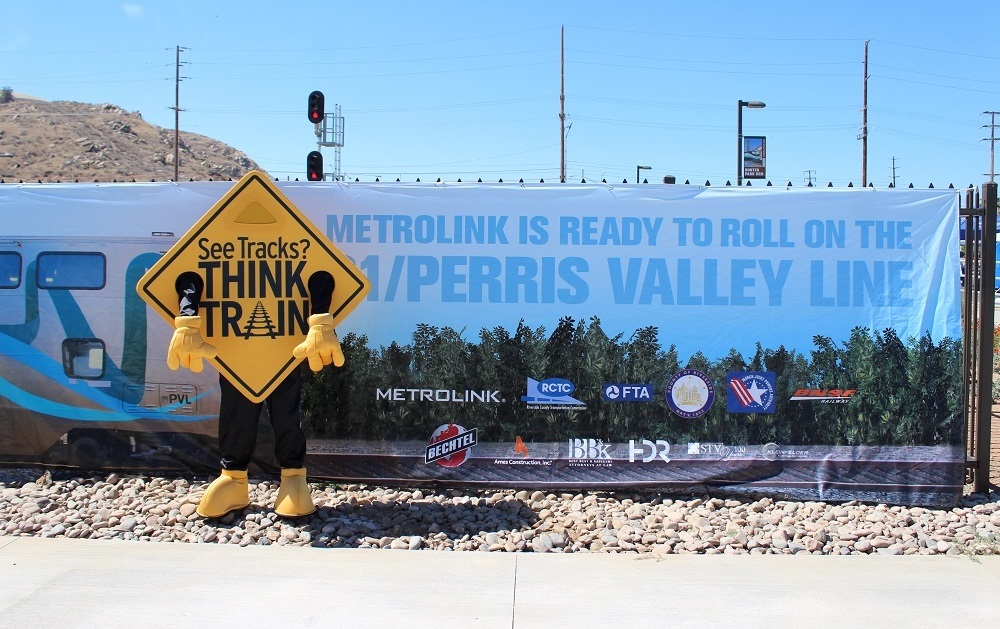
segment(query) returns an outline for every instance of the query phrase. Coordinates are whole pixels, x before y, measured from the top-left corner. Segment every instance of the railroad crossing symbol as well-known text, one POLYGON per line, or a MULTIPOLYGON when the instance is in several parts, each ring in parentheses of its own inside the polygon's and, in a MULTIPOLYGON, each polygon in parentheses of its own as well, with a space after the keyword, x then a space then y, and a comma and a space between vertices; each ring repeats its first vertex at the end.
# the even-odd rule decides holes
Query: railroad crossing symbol
POLYGON ((179 306, 175 285, 178 275, 189 270, 200 274, 205 284, 199 312, 204 322, 202 332, 207 342, 217 347, 218 356, 209 361, 250 400, 260 402, 303 360, 292 357, 292 349, 306 337, 310 307, 308 285, 311 274, 325 270, 333 276, 335 284, 330 310, 336 325, 361 303, 371 286, 360 270, 301 213, 265 174, 255 170, 242 178, 141 278, 136 288, 141 298, 172 326, 179 306))

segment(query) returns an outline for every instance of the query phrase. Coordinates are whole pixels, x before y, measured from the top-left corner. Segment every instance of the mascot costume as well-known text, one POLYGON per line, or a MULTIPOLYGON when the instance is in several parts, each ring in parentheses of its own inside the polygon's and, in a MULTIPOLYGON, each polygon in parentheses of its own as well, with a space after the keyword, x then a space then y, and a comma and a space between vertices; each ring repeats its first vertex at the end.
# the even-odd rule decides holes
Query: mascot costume
MULTIPOLYGON (((274 509, 277 514, 287 517, 307 516, 316 510, 307 484, 305 467, 306 439, 300 424, 301 371, 295 368, 262 403, 249 400, 221 374, 219 378, 221 393, 219 420, 219 445, 221 452, 221 475, 210 484, 196 510, 201 517, 216 518, 249 505, 248 469, 256 442, 258 421, 265 403, 275 435, 275 456, 281 468, 281 481, 274 509)), ((216 348, 204 341, 201 330, 203 325, 198 306, 204 287, 203 279, 194 272, 185 272, 177 280, 179 310, 167 357, 168 366, 173 370, 183 367, 197 373, 203 371, 203 359, 216 357, 216 348)), ((308 319, 309 329, 306 340, 293 349, 294 358, 307 358, 311 369, 317 372, 330 363, 339 368, 346 362, 332 323, 333 317, 328 313, 334 282, 330 273, 321 271, 313 274, 308 283, 312 313, 308 319)))
POLYGON ((346 360, 333 328, 366 297, 371 285, 358 268, 319 231, 263 173, 249 172, 151 267, 136 286, 141 298, 174 327, 166 358, 169 368, 202 372, 206 359, 219 370, 220 401, 218 427, 221 475, 211 483, 197 506, 197 514, 213 519, 250 505, 247 472, 256 445, 258 421, 265 408, 275 435, 274 456, 281 469, 281 480, 274 511, 284 517, 299 517, 316 511, 305 476, 306 439, 300 421, 303 359, 314 372, 328 365, 342 366, 346 360))

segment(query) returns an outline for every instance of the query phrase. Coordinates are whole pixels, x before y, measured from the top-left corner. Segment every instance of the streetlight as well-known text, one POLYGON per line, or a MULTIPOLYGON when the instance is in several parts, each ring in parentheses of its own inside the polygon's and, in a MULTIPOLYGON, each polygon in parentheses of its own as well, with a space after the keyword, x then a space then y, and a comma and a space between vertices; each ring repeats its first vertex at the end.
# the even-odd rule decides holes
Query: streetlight
POLYGON ((636 168, 636 180, 637 184, 640 183, 640 170, 651 170, 651 166, 645 165, 637 165, 636 168))
POLYGON ((758 101, 748 101, 738 100, 738 135, 737 158, 737 174, 736 178, 738 187, 742 184, 743 168, 743 142, 742 119, 742 111, 743 107, 757 109, 761 109, 766 106, 764 102, 758 101))

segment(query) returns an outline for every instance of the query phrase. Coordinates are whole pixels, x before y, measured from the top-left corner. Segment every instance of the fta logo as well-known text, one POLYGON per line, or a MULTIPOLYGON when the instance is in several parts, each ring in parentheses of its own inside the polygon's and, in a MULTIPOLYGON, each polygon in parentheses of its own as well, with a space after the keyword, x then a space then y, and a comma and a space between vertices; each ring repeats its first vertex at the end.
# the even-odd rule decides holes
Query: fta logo
POLYGON ((602 388, 603 400, 613 402, 652 402, 653 386, 648 384, 605 383, 602 388))
POLYGON ((584 403, 572 396, 576 388, 575 384, 563 378, 549 378, 539 381, 529 377, 526 381, 526 394, 521 396, 521 400, 528 403, 529 408, 553 408, 557 407, 578 409, 585 408, 584 403))

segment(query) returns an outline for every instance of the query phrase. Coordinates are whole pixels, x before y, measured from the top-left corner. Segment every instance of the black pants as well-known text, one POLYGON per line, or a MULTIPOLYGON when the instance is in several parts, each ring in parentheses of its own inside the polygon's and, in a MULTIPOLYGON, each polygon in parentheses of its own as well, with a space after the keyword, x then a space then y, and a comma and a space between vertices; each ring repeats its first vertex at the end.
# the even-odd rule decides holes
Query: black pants
POLYGON ((303 468, 306 449, 306 439, 301 427, 301 374, 299 369, 294 369, 288 376, 271 394, 265 401, 259 403, 251 402, 224 377, 220 375, 221 400, 219 422, 219 445, 222 453, 221 466, 227 470, 247 470, 256 445, 259 418, 263 405, 267 406, 268 415, 275 434, 275 457, 281 468, 303 468))

